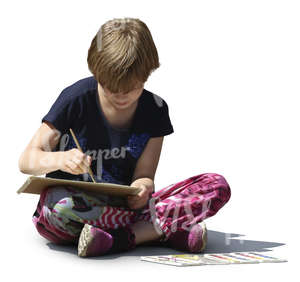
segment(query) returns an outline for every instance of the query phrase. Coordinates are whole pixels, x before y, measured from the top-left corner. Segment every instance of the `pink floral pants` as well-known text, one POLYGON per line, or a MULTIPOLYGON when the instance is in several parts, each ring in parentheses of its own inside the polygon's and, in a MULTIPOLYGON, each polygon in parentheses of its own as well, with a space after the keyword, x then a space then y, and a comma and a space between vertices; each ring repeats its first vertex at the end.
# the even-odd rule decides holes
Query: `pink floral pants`
POLYGON ((203 173, 170 185, 158 191, 153 193, 146 206, 139 210, 132 210, 123 205, 119 205, 107 196, 88 192, 83 192, 73 187, 59 186, 45 188, 41 194, 37 207, 32 219, 35 226, 40 235, 53 242, 59 244, 64 244, 77 243, 82 227, 87 223, 102 228, 103 230, 111 228, 115 229, 129 225, 131 225, 140 220, 152 222, 157 232, 162 235, 160 241, 167 241, 171 233, 177 230, 189 230, 193 225, 202 221, 214 215, 229 201, 231 194, 230 186, 222 175, 214 173, 203 173))

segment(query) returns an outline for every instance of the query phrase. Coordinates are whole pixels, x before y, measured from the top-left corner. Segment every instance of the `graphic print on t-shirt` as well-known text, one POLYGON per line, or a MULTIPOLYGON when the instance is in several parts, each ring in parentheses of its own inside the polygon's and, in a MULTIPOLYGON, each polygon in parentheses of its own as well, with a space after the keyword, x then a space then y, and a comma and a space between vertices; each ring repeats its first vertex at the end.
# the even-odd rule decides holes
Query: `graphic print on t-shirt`
MULTIPOLYGON (((130 154, 133 158, 137 160, 140 156, 146 145, 150 137, 149 133, 136 134, 134 133, 130 135, 130 136, 126 145, 119 148, 104 149, 104 150, 99 149, 98 151, 94 150, 87 150, 87 142, 86 138, 80 137, 76 137, 84 153, 92 157, 92 162, 96 161, 97 172, 95 174, 97 182, 107 182, 111 183, 122 184, 123 182, 117 179, 122 179, 123 173, 122 167, 112 164, 111 168, 111 172, 107 171, 102 165, 105 160, 114 159, 116 160, 120 158, 126 159, 126 154, 130 154)), ((69 139, 69 141, 64 148, 64 151, 67 151, 77 147, 71 135, 65 139, 69 139)), ((88 174, 84 174, 84 181, 89 181, 90 178, 88 174)))
POLYGON ((144 133, 139 135, 136 134, 132 134, 129 139, 128 142, 128 148, 131 155, 136 159, 138 159, 144 149, 144 148, 150 137, 150 134, 148 133, 144 133))

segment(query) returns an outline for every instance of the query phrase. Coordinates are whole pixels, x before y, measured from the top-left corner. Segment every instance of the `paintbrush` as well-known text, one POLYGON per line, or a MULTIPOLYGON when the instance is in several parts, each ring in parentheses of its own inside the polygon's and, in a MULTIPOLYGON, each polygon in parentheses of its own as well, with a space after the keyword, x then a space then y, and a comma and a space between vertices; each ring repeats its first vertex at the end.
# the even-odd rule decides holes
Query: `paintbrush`
MULTIPOLYGON (((72 129, 70 127, 70 131, 75 142, 78 149, 79 150, 83 153, 83 152, 77 139, 72 129)), ((96 183, 96 181, 95 181, 93 173, 90 167, 88 167, 88 172, 90 176, 94 183, 96 183)))

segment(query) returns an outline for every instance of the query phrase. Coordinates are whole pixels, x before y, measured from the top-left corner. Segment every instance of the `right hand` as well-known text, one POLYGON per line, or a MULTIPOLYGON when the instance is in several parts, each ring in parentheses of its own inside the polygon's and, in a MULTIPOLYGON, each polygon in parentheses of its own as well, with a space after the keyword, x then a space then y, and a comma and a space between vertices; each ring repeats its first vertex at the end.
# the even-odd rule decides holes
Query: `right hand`
POLYGON ((83 153, 79 150, 75 148, 72 149, 67 151, 62 152, 62 158, 60 161, 60 170, 64 171, 68 173, 75 174, 75 175, 87 173, 92 160, 91 156, 89 156, 83 153))

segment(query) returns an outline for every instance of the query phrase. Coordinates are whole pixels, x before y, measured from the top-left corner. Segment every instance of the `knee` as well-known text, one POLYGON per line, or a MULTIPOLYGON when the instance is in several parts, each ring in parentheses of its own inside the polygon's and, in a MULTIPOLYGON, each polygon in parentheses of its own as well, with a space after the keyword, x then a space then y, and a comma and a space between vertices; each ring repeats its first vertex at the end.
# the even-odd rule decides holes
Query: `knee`
POLYGON ((72 209, 73 205, 72 198, 70 197, 66 197, 61 199, 53 205, 52 210, 52 215, 54 215, 56 217, 62 218, 66 217, 67 213, 68 215, 72 209))
POLYGON ((228 202, 231 196, 231 189, 228 183, 225 178, 225 177, 220 174, 214 173, 205 173, 200 175, 199 181, 203 190, 207 192, 207 193, 212 192, 216 192, 215 198, 219 198, 218 199, 223 205, 227 202, 228 202))
POLYGON ((213 176, 214 180, 215 178, 214 184, 215 182, 215 187, 218 191, 218 198, 222 200, 223 204, 223 205, 228 202, 231 196, 231 189, 225 177, 219 174, 214 173, 213 176))
MULTIPOLYGON (((74 232, 74 228, 78 225, 76 223, 75 225, 76 217, 72 210, 72 202, 71 198, 67 197, 63 198, 52 207, 48 214, 47 219, 52 226, 61 230, 66 230, 70 231, 70 227, 74 232), (69 222, 73 219, 72 223, 69 222), (73 223, 74 220, 74 225, 73 223), (69 226, 72 225, 71 227, 69 226)), ((78 229, 76 235, 79 232, 78 229)))
POLYGON ((40 196, 44 197, 44 199, 43 206, 47 207, 49 217, 54 218, 61 218, 65 217, 65 216, 72 207, 72 195, 69 190, 65 187, 61 186, 53 186, 48 188, 47 188, 43 191, 43 195, 40 196))
POLYGON ((41 195, 41 198, 43 198, 43 204, 47 206, 47 207, 51 209, 56 205, 60 203, 61 204, 65 203, 69 203, 70 201, 69 199, 72 197, 73 193, 71 190, 66 187, 60 186, 56 186, 52 187, 49 187, 44 190, 41 195))

